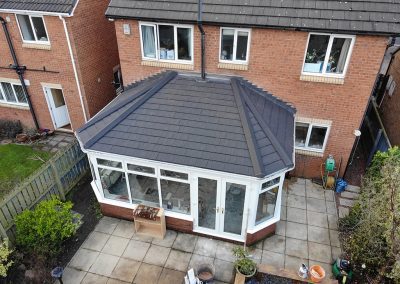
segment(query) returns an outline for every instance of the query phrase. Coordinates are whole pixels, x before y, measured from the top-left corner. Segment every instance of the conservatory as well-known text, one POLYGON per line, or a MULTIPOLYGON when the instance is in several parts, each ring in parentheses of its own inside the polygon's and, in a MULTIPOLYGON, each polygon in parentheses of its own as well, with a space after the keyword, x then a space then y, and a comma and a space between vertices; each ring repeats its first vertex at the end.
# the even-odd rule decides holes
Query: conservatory
POLYGON ((146 79, 128 88, 76 133, 78 139, 84 152, 88 154, 93 176, 92 186, 104 214, 132 220, 132 210, 137 203, 164 208, 167 227, 177 230, 201 234, 248 243, 252 243, 274 232, 276 222, 280 220, 281 197, 285 173, 293 169, 294 123, 295 110, 284 102, 238 77, 209 76, 205 82, 196 74, 179 74, 169 71, 146 79))

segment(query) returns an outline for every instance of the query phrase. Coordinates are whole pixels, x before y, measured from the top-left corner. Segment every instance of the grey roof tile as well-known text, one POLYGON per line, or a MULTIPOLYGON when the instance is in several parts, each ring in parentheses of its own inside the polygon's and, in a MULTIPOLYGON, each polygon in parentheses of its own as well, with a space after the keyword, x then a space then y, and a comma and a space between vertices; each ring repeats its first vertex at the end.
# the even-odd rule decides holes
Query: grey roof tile
POLYGON ((5 9, 9 10, 32 11, 44 12, 63 13, 69 14, 72 12, 77 0, 0 0, 0 10, 5 9))
POLYGON ((129 88, 78 131, 77 136, 87 150, 92 150, 190 166, 251 176, 260 176, 259 167, 263 176, 269 175, 278 170, 287 169, 293 166, 292 155, 293 151, 294 109, 285 103, 240 78, 221 77, 209 79, 205 82, 197 83, 198 75, 180 74, 173 72, 167 72, 150 78, 129 88))

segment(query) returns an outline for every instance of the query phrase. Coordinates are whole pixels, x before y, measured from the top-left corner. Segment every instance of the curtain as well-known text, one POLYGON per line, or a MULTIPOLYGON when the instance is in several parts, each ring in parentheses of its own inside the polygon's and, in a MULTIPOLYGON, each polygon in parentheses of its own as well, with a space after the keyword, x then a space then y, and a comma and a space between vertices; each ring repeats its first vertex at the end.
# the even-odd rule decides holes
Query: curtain
POLYGON ((337 67, 336 73, 343 73, 345 66, 347 57, 352 39, 346 39, 343 44, 340 54, 338 62, 337 67))
POLYGON ((156 58, 155 36, 155 30, 154 26, 150 26, 142 25, 142 29, 143 51, 144 57, 155 58, 156 58))

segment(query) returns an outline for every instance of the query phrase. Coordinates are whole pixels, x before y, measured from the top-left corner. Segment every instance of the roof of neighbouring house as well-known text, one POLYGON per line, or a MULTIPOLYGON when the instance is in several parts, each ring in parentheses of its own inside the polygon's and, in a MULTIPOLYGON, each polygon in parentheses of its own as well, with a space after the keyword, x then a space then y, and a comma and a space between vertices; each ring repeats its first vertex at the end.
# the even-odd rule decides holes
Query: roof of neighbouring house
POLYGON ((294 132, 294 121, 295 109, 272 95, 258 88, 242 78, 236 77, 209 77, 203 82, 198 74, 179 74, 173 71, 168 71, 146 79, 127 89, 80 129, 76 134, 84 149, 182 165, 250 176, 265 177, 278 171, 293 168, 294 132))
POLYGON ((0 10, 26 11, 30 11, 50 13, 71 14, 78 0, 0 0, 0 10))
MULTIPOLYGON (((400 34, 400 0, 349 0, 345 1, 331 0, 210 0, 203 0, 203 22, 211 24, 268 27, 275 28, 343 32, 378 34, 400 34)), ((105 15, 114 18, 128 18, 155 21, 195 22, 197 18, 197 0, 111 0, 105 15)))

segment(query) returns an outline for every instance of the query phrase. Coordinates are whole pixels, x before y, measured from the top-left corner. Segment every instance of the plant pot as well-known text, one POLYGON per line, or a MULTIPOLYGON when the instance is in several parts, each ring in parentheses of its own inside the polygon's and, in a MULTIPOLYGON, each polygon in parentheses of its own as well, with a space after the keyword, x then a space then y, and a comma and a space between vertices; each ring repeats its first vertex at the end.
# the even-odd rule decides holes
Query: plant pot
POLYGON ((236 267, 237 274, 238 273, 242 275, 246 278, 250 278, 250 277, 254 276, 257 271, 257 268, 254 268, 254 271, 250 274, 248 275, 244 274, 236 267))
POLYGON ((28 135, 26 134, 17 134, 16 136, 16 140, 19 142, 24 142, 28 140, 28 135))

